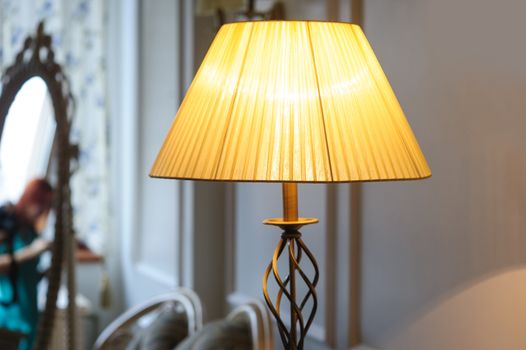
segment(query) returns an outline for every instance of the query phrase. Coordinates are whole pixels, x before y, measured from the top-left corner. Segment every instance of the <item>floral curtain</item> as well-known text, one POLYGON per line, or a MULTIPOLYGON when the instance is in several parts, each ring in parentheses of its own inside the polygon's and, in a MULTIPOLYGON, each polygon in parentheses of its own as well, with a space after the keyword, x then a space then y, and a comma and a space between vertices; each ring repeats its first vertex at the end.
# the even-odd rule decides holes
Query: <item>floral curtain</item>
POLYGON ((105 66, 106 44, 106 2, 102 0, 0 0, 0 67, 2 71, 14 62, 16 53, 20 50, 27 35, 35 32, 39 21, 44 20, 46 33, 51 34, 57 61, 62 65, 69 78, 75 101, 75 111, 72 134, 72 141, 80 146, 79 168, 72 178, 72 188, 75 228, 78 237, 99 253, 103 253, 105 239, 109 226, 108 188, 109 184, 108 145, 108 120, 106 96, 106 70, 105 66))

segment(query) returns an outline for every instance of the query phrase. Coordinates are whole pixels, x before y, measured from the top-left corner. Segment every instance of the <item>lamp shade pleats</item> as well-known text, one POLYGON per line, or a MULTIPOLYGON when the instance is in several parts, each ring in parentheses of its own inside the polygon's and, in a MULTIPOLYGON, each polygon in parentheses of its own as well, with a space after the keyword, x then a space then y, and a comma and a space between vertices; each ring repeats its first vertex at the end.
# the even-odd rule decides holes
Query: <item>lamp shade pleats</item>
POLYGON ((339 182, 414 179, 429 177, 431 172, 398 102, 361 28, 353 24, 300 21, 263 21, 227 24, 222 27, 214 40, 183 101, 149 175, 156 177, 226 181, 297 182, 339 182))

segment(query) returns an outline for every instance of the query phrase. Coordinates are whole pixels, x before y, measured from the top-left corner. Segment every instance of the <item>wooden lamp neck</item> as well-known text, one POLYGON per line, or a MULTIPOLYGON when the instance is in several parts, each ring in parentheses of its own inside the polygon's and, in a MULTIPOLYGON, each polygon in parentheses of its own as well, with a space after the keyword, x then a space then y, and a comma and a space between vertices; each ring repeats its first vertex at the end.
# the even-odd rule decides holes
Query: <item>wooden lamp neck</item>
POLYGON ((294 221, 298 220, 298 205, 297 184, 295 183, 286 182, 282 184, 283 196, 283 213, 284 221, 294 221))

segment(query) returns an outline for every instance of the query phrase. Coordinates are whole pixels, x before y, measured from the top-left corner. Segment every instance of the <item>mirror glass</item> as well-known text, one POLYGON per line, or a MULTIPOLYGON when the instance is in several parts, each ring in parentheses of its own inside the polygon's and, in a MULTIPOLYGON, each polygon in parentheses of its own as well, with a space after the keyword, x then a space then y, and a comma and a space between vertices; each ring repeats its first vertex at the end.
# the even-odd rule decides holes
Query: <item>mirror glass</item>
POLYGON ((36 177, 43 177, 47 174, 50 161, 50 157, 56 126, 52 102, 45 82, 39 77, 34 77, 25 82, 17 94, 9 110, 0 139, 0 205, 6 202, 16 202, 21 195, 27 182, 36 177))

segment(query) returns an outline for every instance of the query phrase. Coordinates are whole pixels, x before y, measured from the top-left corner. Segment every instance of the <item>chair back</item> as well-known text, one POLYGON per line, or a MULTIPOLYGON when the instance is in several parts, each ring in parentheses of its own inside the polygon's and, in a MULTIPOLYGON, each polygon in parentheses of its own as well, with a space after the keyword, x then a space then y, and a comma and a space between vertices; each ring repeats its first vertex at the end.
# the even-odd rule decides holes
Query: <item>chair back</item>
POLYGON ((203 315, 202 306, 199 297, 192 290, 185 288, 179 288, 171 292, 157 296, 141 304, 126 311, 106 327, 101 333, 97 339, 94 346, 93 350, 108 350, 113 339, 117 336, 136 323, 139 319, 156 310, 160 307, 171 302, 181 305, 188 320, 188 335, 192 335, 203 327, 203 315))

